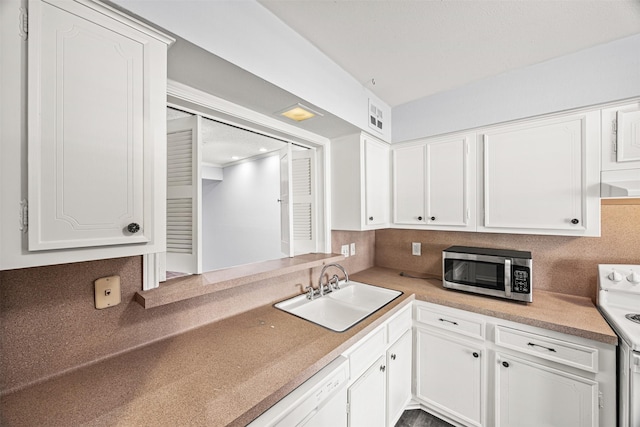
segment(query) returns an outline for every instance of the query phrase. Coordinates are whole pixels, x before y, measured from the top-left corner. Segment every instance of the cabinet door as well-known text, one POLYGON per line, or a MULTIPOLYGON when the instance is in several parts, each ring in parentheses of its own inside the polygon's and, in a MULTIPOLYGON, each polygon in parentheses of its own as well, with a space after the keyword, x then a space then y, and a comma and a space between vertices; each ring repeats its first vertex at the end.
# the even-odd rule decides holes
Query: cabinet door
POLYGON ((618 111, 617 114, 617 162, 623 162, 640 161, 640 111, 618 111))
POLYGON ((365 138, 364 140, 365 188, 364 192, 365 198, 365 222, 367 226, 383 226, 388 223, 389 211, 389 147, 385 144, 365 138))
POLYGON ((469 159, 470 141, 465 137, 457 137, 455 138, 428 142, 426 146, 427 172, 427 189, 426 193, 427 219, 427 224, 450 226, 466 226, 470 220, 469 193, 470 188, 469 177, 469 171, 470 163, 469 159))
POLYGON ((627 170, 634 170, 638 171, 640 168, 640 102, 634 102, 629 104, 603 109, 601 113, 602 117, 602 133, 601 137, 602 153, 602 171, 627 170))
POLYGON ((402 414, 411 397, 412 361, 412 331, 408 331, 392 345, 387 352, 387 366, 388 370, 387 383, 387 427, 393 427, 402 414))
POLYGON ((385 396, 386 370, 385 357, 381 357, 348 389, 349 413, 348 417, 349 419, 348 425, 351 427, 385 427, 385 406, 386 401, 385 396))
POLYGON ((393 150, 393 222, 397 224, 426 224, 425 207, 425 145, 418 146, 404 147, 393 150))
POLYGON ((598 113, 594 112, 504 128, 484 134, 484 226, 483 231, 506 231, 553 234, 599 235, 599 202, 598 185, 599 179, 598 144, 599 124, 598 113))
POLYGON ((442 335, 418 328, 416 332, 416 397, 429 407, 448 415, 466 425, 479 426, 483 424, 482 396, 483 383, 482 352, 480 347, 455 338, 442 335))
POLYGON ((597 404, 598 386, 596 382, 538 364, 513 357, 508 357, 498 354, 495 383, 496 427, 539 427, 543 426, 586 427, 598 425, 598 411, 597 404))
POLYGON ((144 145, 151 131, 146 128, 151 112, 148 90, 157 84, 150 82, 149 59, 154 46, 146 35, 78 2, 50 1, 30 1, 29 65, 28 70, 29 102, 28 131, 29 250, 39 250, 142 243, 150 241, 152 234, 152 168, 158 167, 164 170, 163 163, 153 166, 152 150, 144 145))

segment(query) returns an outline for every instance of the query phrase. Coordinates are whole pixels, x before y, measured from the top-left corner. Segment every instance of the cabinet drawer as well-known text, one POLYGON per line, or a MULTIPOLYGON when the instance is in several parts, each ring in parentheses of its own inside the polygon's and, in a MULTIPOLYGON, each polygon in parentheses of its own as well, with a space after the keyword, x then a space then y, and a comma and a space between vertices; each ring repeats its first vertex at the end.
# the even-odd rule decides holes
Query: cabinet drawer
POLYGON ((345 352, 345 356, 349 357, 350 371, 350 375, 351 379, 357 379, 385 350, 387 341, 386 334, 386 328, 382 327, 374 332, 363 340, 355 349, 345 352))
POLYGON ((484 339, 485 335, 485 322, 481 320, 464 317, 444 311, 438 311, 422 306, 416 306, 416 321, 437 327, 445 330, 457 332, 457 333, 474 338, 484 339))
POLYGON ((497 345, 515 350, 538 357, 595 373, 598 372, 598 349, 594 348, 518 330, 501 326, 496 326, 495 340, 497 345))
POLYGON ((387 327, 388 333, 388 342, 389 344, 393 343, 404 334, 407 330, 411 329, 412 323, 412 319, 411 308, 410 306, 406 308, 394 318, 390 320, 387 327))

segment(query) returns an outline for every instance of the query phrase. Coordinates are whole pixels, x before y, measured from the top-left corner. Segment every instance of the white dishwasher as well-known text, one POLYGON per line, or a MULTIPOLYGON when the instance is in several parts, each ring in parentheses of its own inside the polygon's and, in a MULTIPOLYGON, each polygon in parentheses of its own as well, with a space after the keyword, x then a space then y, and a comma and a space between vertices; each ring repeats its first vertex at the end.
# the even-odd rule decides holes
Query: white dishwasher
POLYGON ((346 388, 349 378, 349 366, 347 357, 339 356, 297 388, 287 395, 259 417, 247 426, 252 427, 291 427, 295 426, 316 427, 332 427, 347 426, 347 392, 346 388))

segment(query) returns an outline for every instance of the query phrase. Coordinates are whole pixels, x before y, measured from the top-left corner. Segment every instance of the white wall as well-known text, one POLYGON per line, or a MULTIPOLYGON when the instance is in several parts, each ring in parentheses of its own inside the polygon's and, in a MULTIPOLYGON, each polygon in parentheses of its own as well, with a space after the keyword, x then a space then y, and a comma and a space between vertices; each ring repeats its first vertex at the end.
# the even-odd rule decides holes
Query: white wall
POLYGON ((222 181, 203 180, 202 190, 203 198, 202 210, 203 266, 204 272, 231 266, 284 257, 280 250, 280 207, 278 202, 279 196, 279 157, 274 155, 251 162, 247 162, 224 168, 222 181))
POLYGON ((393 127, 392 142, 398 142, 522 118, 634 97, 640 95, 640 34, 534 65, 478 81, 459 88, 397 106, 393 110, 393 127))
POLYGON ((388 118, 383 134, 378 134, 368 127, 368 101, 371 97, 383 111, 384 117, 391 117, 391 109, 358 81, 331 60, 313 45, 294 31, 260 4, 252 0, 224 0, 210 1, 176 0, 153 1, 143 0, 111 0, 116 4, 179 36, 334 115, 389 142, 391 137, 391 124, 388 118))

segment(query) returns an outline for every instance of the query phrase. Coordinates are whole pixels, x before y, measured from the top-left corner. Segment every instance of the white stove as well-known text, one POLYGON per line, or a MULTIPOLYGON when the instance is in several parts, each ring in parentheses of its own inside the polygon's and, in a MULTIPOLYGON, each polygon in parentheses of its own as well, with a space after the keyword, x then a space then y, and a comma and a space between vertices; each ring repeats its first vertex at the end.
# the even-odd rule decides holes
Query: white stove
POLYGON ((598 266, 598 307, 605 318, 619 337, 618 358, 619 412, 618 419, 618 427, 640 427, 640 265, 624 265, 602 264, 598 266))

